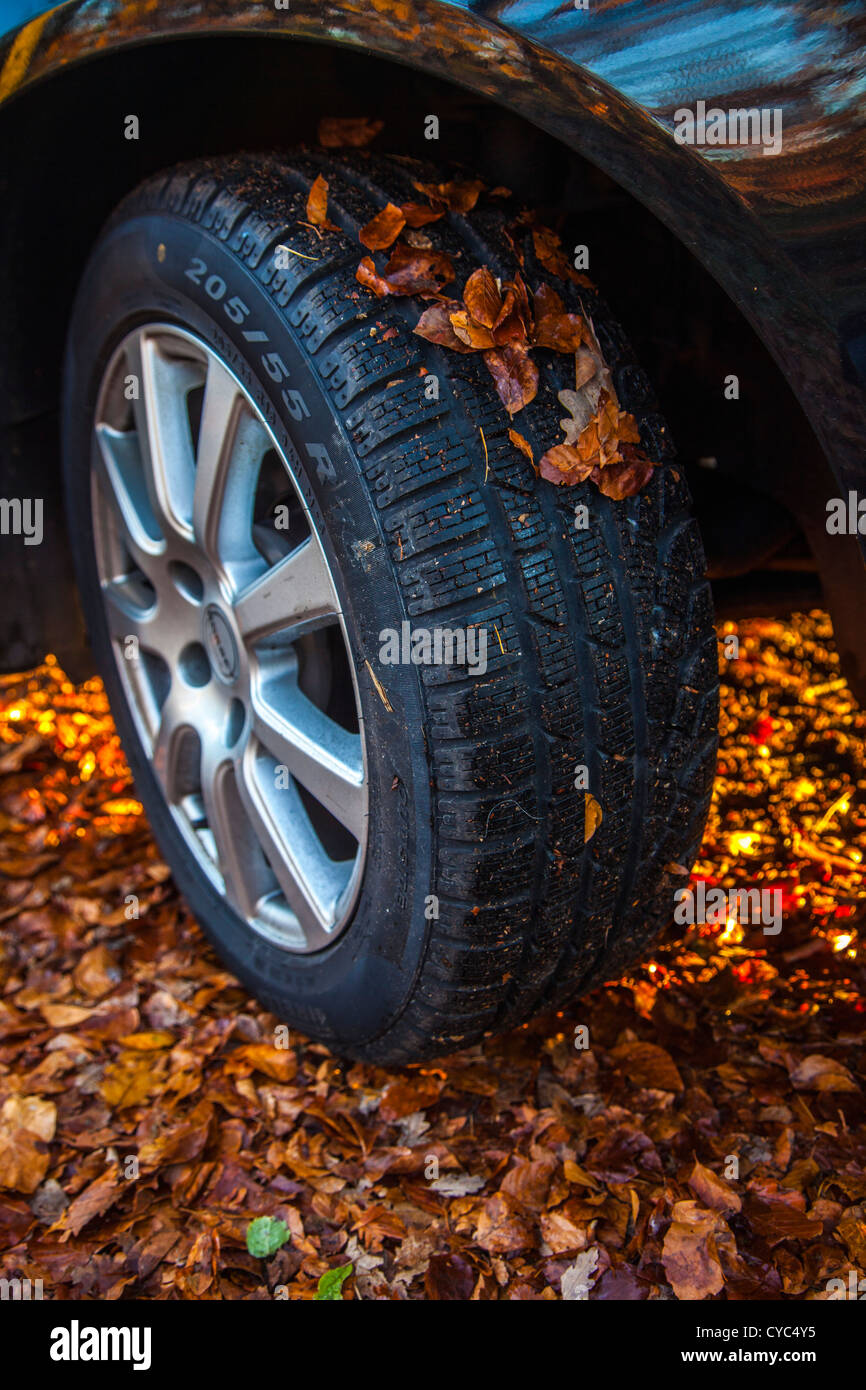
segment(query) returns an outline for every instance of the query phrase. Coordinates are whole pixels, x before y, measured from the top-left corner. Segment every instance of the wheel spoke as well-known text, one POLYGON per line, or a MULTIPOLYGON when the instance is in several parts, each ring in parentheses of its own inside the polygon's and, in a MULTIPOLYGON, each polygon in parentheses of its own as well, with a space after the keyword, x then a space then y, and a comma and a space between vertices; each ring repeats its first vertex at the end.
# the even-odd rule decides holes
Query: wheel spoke
POLYGON ((245 588, 235 600, 235 614, 241 633, 247 642, 254 642, 283 629, 290 629, 298 635, 335 620, 339 613, 339 601, 321 547, 311 536, 282 560, 245 588))
POLYGON ((210 360, 207 372, 197 454, 193 508, 193 527, 196 540, 214 566, 232 569, 234 583, 243 583, 261 567, 262 561, 252 539, 252 514, 259 464, 271 441, 265 427, 247 408, 239 386, 232 374, 215 359, 210 360))
POLYGON ((258 706, 253 715, 253 730, 269 753, 296 778, 316 800, 360 841, 363 835, 367 804, 360 736, 348 732, 324 714, 296 688, 289 709, 278 712, 268 706, 258 706))
POLYGON ((139 453, 134 435, 115 430, 104 424, 97 427, 97 471, 101 489, 110 504, 121 531, 124 544, 137 567, 152 581, 156 572, 163 567, 160 562, 165 550, 165 544, 152 511, 145 486, 139 453))
POLYGON ((189 757, 190 735, 198 732, 199 693, 183 687, 175 676, 168 695, 161 709, 153 743, 152 760, 154 769, 162 784, 169 804, 178 803, 190 790, 197 780, 195 768, 191 766, 189 757))
POLYGON ((157 602, 155 597, 149 606, 137 601, 129 592, 130 581, 121 578, 103 584, 102 592, 106 605, 106 613, 110 634, 117 641, 124 641, 133 636, 140 648, 163 655, 159 645, 160 626, 157 621, 157 602))
POLYGON ((296 789, 291 783, 287 787, 267 785, 272 766, 270 759, 256 760, 255 741, 251 739, 238 770, 238 789, 243 805, 288 904, 297 919, 310 950, 323 946, 330 940, 329 931, 335 923, 338 900, 347 880, 345 869, 329 860, 309 821, 296 789))
POLYGON ((200 363, 181 358, 172 359, 161 355, 157 338, 142 329, 128 340, 126 353, 130 374, 137 378, 138 392, 132 403, 145 481, 151 508, 166 541, 186 546, 193 540, 192 515, 195 469, 186 403, 187 392, 200 383, 204 369, 200 363))
POLYGON ((202 795, 209 828, 213 837, 219 867, 224 879, 227 897, 241 915, 248 919, 255 916, 258 903, 273 885, 263 859, 255 832, 245 811, 237 790, 235 760, 223 750, 214 751, 214 744, 207 744, 203 752, 201 776, 202 795))

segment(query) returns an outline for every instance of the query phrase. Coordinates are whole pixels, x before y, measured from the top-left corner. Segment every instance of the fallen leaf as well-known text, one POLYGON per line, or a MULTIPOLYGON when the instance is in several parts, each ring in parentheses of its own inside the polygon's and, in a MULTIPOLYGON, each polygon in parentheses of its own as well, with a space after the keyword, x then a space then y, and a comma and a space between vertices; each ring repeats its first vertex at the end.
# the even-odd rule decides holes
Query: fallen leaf
POLYGON ((716 1243, 717 1236, 731 1234, 718 1212, 706 1210, 693 1200, 683 1200, 674 1204, 671 1223, 665 1235, 662 1251, 662 1262, 666 1275, 677 1298, 683 1300, 701 1300, 719 1292, 725 1283, 716 1243))
POLYGON ((364 117, 333 117, 320 119, 318 126, 318 143, 326 148, 361 148, 367 146, 384 127, 384 121, 371 119, 364 117))
POLYGON ((327 218, 327 208, 329 184, 320 173, 315 179, 310 189, 306 205, 306 218, 313 226, 328 230, 338 230, 335 224, 327 218))
POLYGON ((696 1160, 687 1183, 705 1206, 726 1216, 741 1211, 742 1199, 722 1178, 696 1160))
POLYGON ((381 250, 391 246, 406 224, 406 218, 400 208, 390 202, 359 231, 359 240, 371 251, 381 250))
POLYGON ((597 1268, 599 1256, 599 1248, 595 1246, 578 1255, 574 1262, 563 1272, 560 1282, 561 1297, 565 1301, 583 1301, 587 1300, 594 1281, 593 1276, 597 1268))
POLYGON ((483 359, 492 376, 498 393, 510 416, 515 414, 536 397, 538 385, 538 370, 530 358, 526 349, 515 345, 484 352, 483 359))
POLYGON ((595 797, 591 793, 585 792, 585 801, 584 820, 585 824, 584 833, 584 843, 588 842, 594 835, 602 823, 603 817, 602 807, 595 797))

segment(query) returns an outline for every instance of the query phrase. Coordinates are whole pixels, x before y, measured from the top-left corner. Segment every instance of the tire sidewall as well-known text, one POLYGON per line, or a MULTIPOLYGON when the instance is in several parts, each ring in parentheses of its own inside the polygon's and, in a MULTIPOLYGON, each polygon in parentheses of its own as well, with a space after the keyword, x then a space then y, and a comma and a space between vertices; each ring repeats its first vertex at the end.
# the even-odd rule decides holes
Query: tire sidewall
POLYGON ((431 892, 432 814, 422 686, 415 666, 391 665, 387 673, 388 712, 365 664, 376 668, 382 628, 397 628, 406 616, 374 505, 342 422, 282 310, 264 284, 216 237, 173 214, 152 212, 115 223, 96 246, 76 297, 67 344, 62 409, 63 468, 70 537, 91 642, 134 779, 157 841, 183 894, 221 956, 250 990, 279 1018, 347 1050, 363 1045, 391 1026, 409 999, 428 936, 424 901, 431 892), (218 892, 181 838, 128 709, 101 599, 90 504, 94 413, 98 388, 113 351, 131 329, 146 322, 172 323, 201 337, 233 371, 257 405, 288 461, 322 542, 339 591, 364 721, 370 808, 366 861, 360 894, 350 923, 332 947, 308 956, 281 950, 248 927, 218 892), (310 418, 291 421, 280 393, 287 385, 302 392, 310 418), (289 382, 274 383, 262 362, 265 353, 277 353, 290 370, 289 382), (327 463, 310 448, 311 443, 327 449, 327 463))

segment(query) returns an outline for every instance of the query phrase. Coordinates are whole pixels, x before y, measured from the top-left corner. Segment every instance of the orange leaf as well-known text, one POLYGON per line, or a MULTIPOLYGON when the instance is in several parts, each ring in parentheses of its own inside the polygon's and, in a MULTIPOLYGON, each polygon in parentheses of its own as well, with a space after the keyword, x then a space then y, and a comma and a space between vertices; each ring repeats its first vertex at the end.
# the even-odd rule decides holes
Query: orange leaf
POLYGON ((492 274, 486 266, 478 269, 469 276, 464 289, 464 302, 467 310, 476 321, 488 329, 492 329, 496 323, 503 306, 502 295, 492 274))
POLYGON ((450 316, 450 322, 457 337, 470 348, 476 350, 493 349, 496 345, 495 339, 490 329, 476 322, 473 316, 465 309, 460 308, 450 316))
POLYGON ((359 240, 370 250, 381 250, 391 246, 405 225, 406 220, 400 208, 390 202, 359 231, 359 240))
POLYGON ((416 229, 438 220, 444 216, 444 210, 437 210, 421 203, 411 201, 402 205, 400 210, 408 227, 416 229))
POLYGON ((318 175, 311 186, 306 205, 306 212, 307 220, 314 226, 330 230, 337 230, 336 226, 327 217, 327 206, 329 185, 322 175, 318 175))
POLYGON ((640 457, 633 460, 626 460, 600 468, 593 469, 591 476, 603 494, 613 500, 622 500, 638 493, 652 477, 654 466, 649 460, 640 457))
POLYGON ((575 270, 564 253, 559 236, 547 227, 537 225, 532 227, 533 244, 536 256, 543 267, 560 279, 568 279, 577 284, 589 288, 594 288, 592 281, 575 270))
POLYGON ((321 119, 318 126, 318 143, 327 148, 349 147, 360 148, 368 145, 383 128, 385 122, 364 117, 348 118, 336 117, 321 119))
POLYGON ((356 280, 363 286, 380 298, 390 294, 391 290, 386 280, 377 273, 372 257, 368 256, 362 259, 356 271, 356 280))
POLYGON ((586 340, 585 323, 580 315, 566 312, 560 297, 550 286, 543 285, 536 291, 534 299, 535 321, 535 340, 538 346, 565 353, 575 353, 586 340))
POLYGON ((515 430, 509 428, 508 435, 511 442, 529 459, 530 463, 534 465, 534 458, 533 451, 531 446, 524 436, 515 430))
POLYGON ((575 446, 562 444, 553 447, 544 454, 539 463, 540 475, 547 480, 559 485, 574 486, 584 481, 592 472, 593 464, 585 462, 575 446))
POLYGON ((485 186, 481 180, 453 180, 440 184, 425 184, 414 181, 413 186, 433 203, 441 203, 451 211, 464 214, 472 210, 485 186))

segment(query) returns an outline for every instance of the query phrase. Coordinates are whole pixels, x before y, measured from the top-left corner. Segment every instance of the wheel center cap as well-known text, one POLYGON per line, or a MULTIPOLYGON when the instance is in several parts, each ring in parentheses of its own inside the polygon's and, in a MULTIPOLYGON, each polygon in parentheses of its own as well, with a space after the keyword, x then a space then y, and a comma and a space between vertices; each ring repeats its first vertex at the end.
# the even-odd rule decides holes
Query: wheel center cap
POLYGON ((215 604, 209 604, 205 610, 204 617, 204 627, 205 645, 214 671, 224 682, 230 683, 237 679, 239 666, 237 645, 229 622, 221 610, 215 604))

